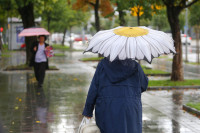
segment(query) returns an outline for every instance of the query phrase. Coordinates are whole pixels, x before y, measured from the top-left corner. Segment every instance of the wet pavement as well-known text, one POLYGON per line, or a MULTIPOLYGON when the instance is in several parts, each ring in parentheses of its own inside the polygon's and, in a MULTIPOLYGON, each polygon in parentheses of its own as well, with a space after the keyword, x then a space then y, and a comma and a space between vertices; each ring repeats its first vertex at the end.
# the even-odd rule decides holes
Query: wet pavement
MULTIPOLYGON (((35 79, 32 71, 20 71, 6 72, 0 71, 0 133, 2 127, 5 133, 9 132, 16 133, 75 133, 82 118, 81 114, 83 109, 89 85, 95 69, 93 67, 98 63, 94 62, 80 62, 79 59, 83 57, 82 52, 63 52, 66 57, 53 57, 50 61, 50 65, 55 65, 61 70, 57 71, 48 71, 46 75, 43 89, 37 89, 35 79)), ((200 96, 200 90, 188 90, 184 90, 158 91, 148 91, 142 94, 143 110, 143 133, 200 133, 200 119, 182 110, 182 104, 192 101, 199 102, 200 96)), ((15 55, 7 58, 3 64, 0 60, 0 64, 1 68, 11 64, 14 65, 18 62, 25 62, 25 57, 16 58, 16 55, 22 55, 23 53, 14 52, 15 55)), ((87 53, 84 57, 95 56, 87 53)))

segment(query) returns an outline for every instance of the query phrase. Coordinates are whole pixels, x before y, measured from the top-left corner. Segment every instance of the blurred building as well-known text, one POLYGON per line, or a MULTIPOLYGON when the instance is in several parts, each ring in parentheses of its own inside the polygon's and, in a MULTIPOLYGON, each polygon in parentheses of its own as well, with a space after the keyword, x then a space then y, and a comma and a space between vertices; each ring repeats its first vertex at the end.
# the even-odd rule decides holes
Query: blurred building
MULTIPOLYGON (((8 39, 8 46, 9 50, 15 50, 20 49, 20 46, 25 43, 25 37, 19 37, 18 34, 24 29, 23 27, 22 20, 18 18, 14 18, 14 17, 12 18, 8 18, 8 29, 6 35, 8 39)), ((37 18, 39 19, 35 19, 36 26, 40 24, 41 20, 41 18, 37 18)))

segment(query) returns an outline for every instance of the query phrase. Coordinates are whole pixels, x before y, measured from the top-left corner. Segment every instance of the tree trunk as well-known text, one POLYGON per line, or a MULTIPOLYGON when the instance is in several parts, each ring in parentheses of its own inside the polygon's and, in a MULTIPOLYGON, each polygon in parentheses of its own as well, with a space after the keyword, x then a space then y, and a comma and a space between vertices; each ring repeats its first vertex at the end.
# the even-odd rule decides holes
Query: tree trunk
MULTIPOLYGON (((99 0, 96 0, 96 2, 94 6, 95 16, 95 24, 96 32, 100 31, 100 23, 98 11, 99 7, 99 0)), ((98 54, 99 57, 102 57, 100 56, 102 55, 98 54)))
POLYGON ((126 24, 125 17, 124 19, 125 13, 122 11, 124 10, 120 10, 118 11, 119 13, 120 26, 125 26, 126 24))
POLYGON ((140 6, 138 7, 137 18, 137 25, 140 26, 140 6))
POLYGON ((117 4, 119 15, 120 26, 125 26, 126 24, 125 17, 124 19, 125 14, 122 9, 119 2, 117 2, 117 4))
POLYGON ((96 0, 95 7, 94 5, 95 17, 95 24, 96 32, 100 31, 100 24, 98 11, 99 7, 99 0, 96 0))
POLYGON ((69 30, 70 34, 70 51, 74 50, 73 49, 73 44, 71 38, 71 26, 69 30))
POLYGON ((63 34, 62 45, 64 46, 65 41, 66 29, 65 27, 63 34))
POLYGON ((138 12, 137 15, 137 25, 140 26, 140 17, 138 12))
POLYGON ((182 58, 182 46, 180 34, 180 28, 179 19, 179 15, 181 11, 179 8, 171 6, 167 6, 167 14, 169 23, 171 28, 172 34, 172 36, 174 40, 174 44, 176 51, 177 52, 173 58, 172 69, 171 80, 174 81, 183 81, 184 79, 183 69, 182 58))
MULTIPOLYGON (((18 10, 20 14, 22 19, 24 29, 25 28, 33 27, 35 26, 34 17, 33 4, 34 3, 30 2, 29 3, 23 6, 24 7, 19 7, 18 10)), ((28 65, 30 62, 31 55, 30 48, 33 42, 36 41, 36 37, 27 37, 25 38, 26 50, 26 64, 28 65)))
POLYGON ((198 26, 195 27, 196 41, 196 48, 197 60, 198 65, 200 63, 199 58, 199 30, 198 26))
POLYGON ((49 14, 48 15, 47 21, 48 31, 50 31, 50 26, 51 18, 49 14))

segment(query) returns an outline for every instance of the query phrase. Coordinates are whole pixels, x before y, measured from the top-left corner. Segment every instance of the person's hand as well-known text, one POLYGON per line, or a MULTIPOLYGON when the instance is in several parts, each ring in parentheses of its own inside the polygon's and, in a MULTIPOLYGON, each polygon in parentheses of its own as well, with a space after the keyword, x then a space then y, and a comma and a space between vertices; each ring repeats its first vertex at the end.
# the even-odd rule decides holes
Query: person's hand
POLYGON ((32 49, 35 51, 37 50, 36 46, 32 49))
POLYGON ((85 116, 87 119, 91 119, 93 117, 89 117, 85 116))
POLYGON ((88 119, 89 119, 93 118, 91 117, 86 116, 82 115, 88 119))

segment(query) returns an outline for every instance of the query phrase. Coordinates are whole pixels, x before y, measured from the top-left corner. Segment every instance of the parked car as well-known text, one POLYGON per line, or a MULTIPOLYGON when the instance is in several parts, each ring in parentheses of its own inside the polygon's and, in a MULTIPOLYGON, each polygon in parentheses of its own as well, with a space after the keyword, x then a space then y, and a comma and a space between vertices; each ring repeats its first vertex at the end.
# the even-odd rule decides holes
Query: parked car
MULTIPOLYGON (((191 45, 191 40, 193 39, 189 36, 186 37, 186 36, 186 34, 181 34, 181 41, 184 46, 186 42, 186 39, 187 37, 187 44, 190 45, 191 45)), ((166 33, 170 36, 172 36, 172 34, 170 33, 166 33)))
POLYGON ((186 35, 187 34, 181 34, 181 41, 184 46, 186 43, 186 38, 187 40, 187 44, 190 45, 191 45, 191 42, 192 38, 191 37, 186 35))

